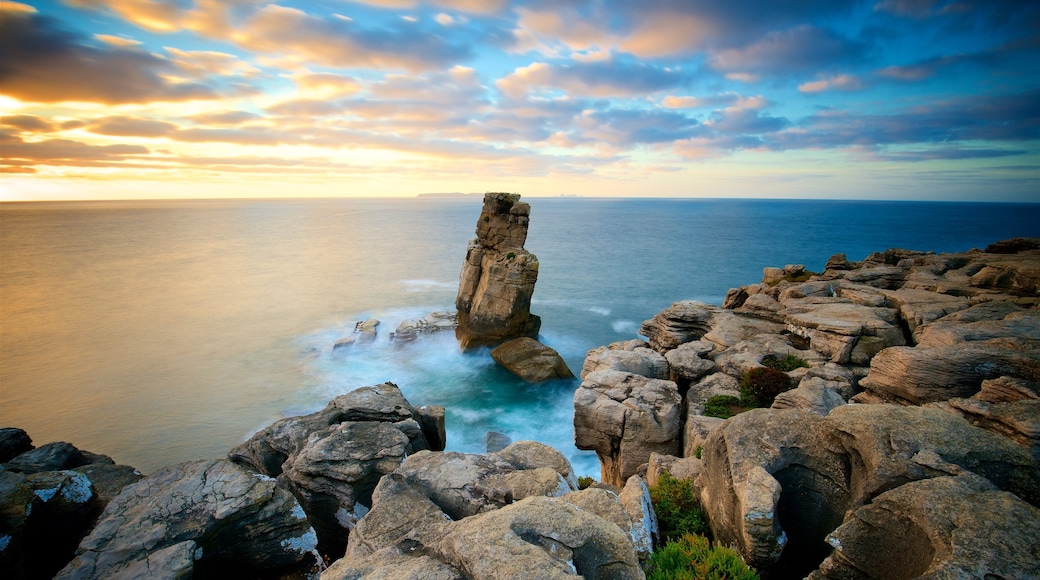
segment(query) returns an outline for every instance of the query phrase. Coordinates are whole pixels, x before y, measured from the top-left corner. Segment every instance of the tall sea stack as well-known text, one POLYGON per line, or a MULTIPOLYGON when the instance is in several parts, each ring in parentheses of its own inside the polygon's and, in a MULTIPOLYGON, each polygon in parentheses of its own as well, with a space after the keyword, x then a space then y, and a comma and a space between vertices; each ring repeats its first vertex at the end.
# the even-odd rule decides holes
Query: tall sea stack
POLYGON ((536 256, 524 249, 529 223, 530 205, 519 201, 521 195, 506 193, 486 193, 484 199, 484 205, 476 227, 477 238, 469 243, 460 278, 460 286, 456 301, 458 313, 457 339, 463 349, 479 346, 493 346, 514 338, 525 337, 536 338, 540 327, 540 318, 530 313, 531 300, 537 279, 539 263, 536 256))

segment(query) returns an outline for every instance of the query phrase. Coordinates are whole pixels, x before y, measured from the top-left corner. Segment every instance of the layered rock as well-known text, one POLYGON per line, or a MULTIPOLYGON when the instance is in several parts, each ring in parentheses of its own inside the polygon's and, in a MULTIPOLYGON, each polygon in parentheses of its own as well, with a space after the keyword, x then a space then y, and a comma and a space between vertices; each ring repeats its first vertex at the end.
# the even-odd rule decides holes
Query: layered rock
POLYGON ((753 566, 805 576, 832 552, 825 538, 847 518, 847 514, 886 491, 910 482, 937 477, 973 474, 1033 505, 1040 504, 1040 474, 1028 452, 1005 438, 971 426, 966 421, 935 409, 889 405, 846 405, 823 418, 803 411, 754 410, 734 417, 709 434, 703 448, 702 505, 718 540, 736 545, 753 566))
POLYGON ((313 560, 318 540, 303 511, 290 493, 280 488, 272 478, 262 477, 228 461, 208 460, 171 466, 128 486, 109 503, 94 529, 79 545, 76 556, 55 578, 81 579, 121 577, 182 578, 197 574, 258 573, 290 567, 313 560))
POLYGON ((538 259, 524 248, 529 224, 530 205, 519 201, 519 194, 489 193, 484 196, 484 205, 476 227, 477 238, 470 242, 460 276, 460 284, 456 302, 458 317, 457 338, 462 349, 484 345, 494 346, 512 338, 525 337, 536 338, 540 325, 540 319, 530 313, 530 305, 538 273, 538 259))
POLYGON ((421 337, 448 331, 455 331, 458 326, 458 313, 440 311, 429 313, 418 319, 406 319, 399 324, 393 335, 393 340, 399 344, 412 342, 421 337))
POLYGON ((443 408, 412 408, 395 384, 384 384, 357 389, 334 399, 322 410, 309 415, 284 419, 258 432, 250 440, 231 451, 228 458, 262 474, 277 478, 296 496, 317 532, 321 551, 336 556, 342 553, 350 531, 371 505, 371 495, 381 477, 394 471, 408 455, 431 448, 444 449, 443 408))
POLYGON ((28 435, 20 429, 2 429, 3 446, 7 449, 5 463, 0 466, 0 575, 9 578, 50 578, 74 557, 77 546, 95 524, 105 505, 127 485, 141 479, 140 473, 128 466, 116 465, 111 458, 83 451, 66 442, 51 443, 34 448, 28 435))
POLYGON ((601 465, 601 480, 606 483, 619 486, 638 471, 639 466, 646 462, 651 452, 673 455, 678 454, 681 448, 681 398, 676 384, 671 381, 649 378, 621 371, 602 370, 589 373, 574 394, 575 413, 574 417, 575 443, 579 449, 595 450, 601 465))
POLYGON ((631 340, 598 347, 587 352, 580 375, 583 380, 591 373, 600 370, 615 370, 627 372, 651 378, 669 379, 669 363, 661 354, 650 348, 649 344, 640 340, 631 340))
POLYGON ((645 485, 635 481, 620 496, 606 490, 592 489, 578 492, 572 468, 559 452, 535 442, 521 441, 495 453, 483 455, 420 452, 409 457, 398 470, 382 479, 373 494, 372 510, 361 519, 350 538, 346 555, 322 574, 323 580, 354 578, 512 578, 519 577, 562 578, 580 574, 587 578, 643 578, 637 547, 646 555, 652 525, 645 485))
POLYGON ((506 342, 493 349, 490 354, 495 361, 527 382, 535 383, 554 378, 572 378, 573 374, 557 351, 529 337, 521 337, 506 342))

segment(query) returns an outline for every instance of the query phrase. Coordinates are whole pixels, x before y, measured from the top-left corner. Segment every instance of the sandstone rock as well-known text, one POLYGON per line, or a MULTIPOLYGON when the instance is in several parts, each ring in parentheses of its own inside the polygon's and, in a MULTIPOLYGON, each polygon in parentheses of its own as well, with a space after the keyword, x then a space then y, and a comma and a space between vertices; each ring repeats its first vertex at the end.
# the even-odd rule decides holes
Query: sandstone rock
POLYGON ((683 457, 690 458, 696 458, 703 447, 704 442, 712 430, 718 427, 725 420, 715 417, 701 415, 702 407, 694 403, 689 403, 684 427, 683 440, 683 457))
POLYGON ((1040 249, 1040 238, 1029 238, 1017 237, 996 242, 986 247, 984 252, 992 254, 1016 254, 1024 251, 1040 249))
POLYGON ((800 382, 797 388, 778 394, 770 408, 777 409, 803 409, 821 416, 827 416, 832 409, 847 404, 844 398, 835 390, 831 388, 823 381, 819 379, 800 382))
POLYGON ((619 525, 623 532, 627 532, 636 553, 637 559, 643 564, 648 563, 653 549, 653 539, 659 535, 659 527, 647 484, 641 475, 633 475, 626 482, 619 497, 621 503, 632 522, 627 526, 619 525))
POLYGON ((669 378, 669 364, 664 356, 650 348, 649 344, 640 340, 632 340, 621 342, 617 342, 588 351, 580 375, 582 379, 592 372, 609 369, 633 373, 651 378, 665 379, 669 378))
POLYGON ((430 556, 423 554, 421 544, 405 539, 398 545, 391 546, 358 558, 343 558, 336 561, 320 575, 322 580, 466 580, 467 578, 462 572, 430 556))
POLYGON ((723 310, 697 301, 684 301, 675 303, 642 324, 639 331, 642 336, 648 337, 650 346, 659 352, 664 352, 675 348, 683 343, 698 340, 710 330, 714 314, 723 310))
POLYGON ((800 350, 794 347, 787 336, 776 334, 760 334, 739 342, 724 350, 715 356, 715 362, 722 371, 738 379, 751 369, 762 366, 761 361, 767 356, 771 355, 779 359, 789 355, 793 355, 804 360, 811 365, 822 365, 825 361, 821 355, 811 350, 800 350))
POLYGON ((316 530, 322 552, 335 557, 343 552, 350 531, 371 505, 370 496, 380 477, 394 471, 407 455, 430 447, 427 433, 443 448, 443 408, 427 408, 425 414, 413 408, 395 384, 385 384, 360 388, 335 398, 322 410, 309 415, 281 420, 255 434, 253 438, 229 452, 229 458, 262 474, 278 478, 296 496, 316 530))
POLYGON ((871 503, 853 511, 843 524, 826 538, 835 550, 809 578, 815 580, 853 578, 1024 578, 1040 576, 1040 560, 1036 553, 1036 538, 1040 537, 1040 510, 976 477, 935 477, 906 484, 877 496, 871 503))
POLYGON ((446 331, 455 331, 458 325, 458 316, 456 312, 437 311, 427 314, 419 319, 406 319, 399 324, 392 337, 397 344, 406 344, 424 336, 446 331))
POLYGON ((663 473, 667 472, 672 478, 683 480, 695 480, 700 474, 703 468, 703 462, 692 455, 685 457, 678 457, 653 453, 648 462, 647 483, 650 487, 657 485, 663 473))
POLYGON ((9 470, 28 474, 69 469, 93 463, 101 463, 114 464, 113 460, 109 457, 80 450, 68 442, 53 442, 25 452, 15 457, 5 464, 9 470))
POLYGON ((975 398, 963 399, 959 398, 932 404, 943 410, 964 417, 971 425, 1005 436, 1030 452, 1035 462, 1040 466, 1040 400, 1036 399, 1021 400, 1010 402, 987 402, 975 398))
POLYGON ((565 500, 557 498, 530 497, 495 511, 452 524, 446 535, 436 546, 447 562, 474 579, 508 579, 520 577, 545 578, 572 578, 576 574, 589 579, 636 579, 644 577, 631 542, 618 526, 591 513, 579 509, 565 500))
POLYGON ((718 368, 714 361, 702 358, 705 353, 703 341, 696 341, 691 343, 685 343, 665 353, 666 365, 669 374, 665 376, 655 376, 651 378, 667 378, 679 384, 688 385, 713 372, 718 368))
POLYGON ((829 387, 839 394, 847 402, 855 393, 855 387, 858 382, 858 377, 853 371, 846 367, 828 362, 826 365, 810 368, 799 382, 799 386, 804 383, 817 383, 829 387))
POLYGON ((574 400, 575 408, 574 421, 576 446, 580 449, 596 450, 601 464, 601 481, 620 486, 647 461, 651 452, 678 455, 680 446, 681 399, 675 382, 648 378, 619 371, 606 370, 590 373, 575 393, 574 400))
POLYGON ((722 349, 728 348, 740 342, 761 334, 780 334, 784 329, 784 325, 779 323, 748 316, 743 316, 731 311, 719 311, 712 317, 710 330, 703 335, 704 340, 709 341, 722 349))
MULTIPOLYGON (((307 443, 311 434, 337 424, 347 422, 372 421, 398 423, 411 419, 421 426, 423 422, 422 415, 413 408, 404 397, 397 386, 390 382, 378 385, 360 388, 335 398, 321 411, 307 415, 283 419, 260 431, 244 443, 231 450, 228 458, 235 462, 246 465, 260 473, 274 477, 282 474, 282 464, 290 457, 300 452, 307 443)), ((410 439, 411 450, 426 449, 430 446, 421 432, 410 439)))
POLYGON ((825 270, 846 270, 851 269, 852 265, 847 259, 845 253, 839 253, 831 256, 825 264, 825 270))
POLYGON ((333 346, 333 352, 352 346, 357 343, 373 342, 376 338, 377 332, 377 327, 381 321, 374 319, 367 319, 369 320, 360 321, 356 323, 352 334, 337 341, 333 346))
POLYGON ((783 268, 771 267, 765 267, 763 270, 763 275, 761 281, 762 284, 771 285, 775 285, 783 280, 785 274, 783 268))
POLYGON ((441 451, 445 449, 446 443, 445 407, 441 406, 428 405, 424 405, 415 409, 419 416, 419 423, 421 426, 423 434, 431 451, 441 451))
MULTIPOLYGON (((905 279, 907 273, 907 269, 896 266, 890 266, 876 265, 864 263, 862 268, 845 273, 844 279, 850 282, 872 286, 879 288, 890 289, 895 289, 901 286, 905 279)), ((868 262, 870 257, 864 262, 868 262)))
POLYGON ((124 487, 138 481, 144 477, 141 473, 132 467, 124 465, 117 465, 105 463, 93 463, 73 468, 69 471, 84 474, 97 495, 98 511, 121 492, 124 487))
POLYGON ((983 262, 985 266, 975 274, 970 277, 969 283, 972 287, 997 289, 1003 292, 1017 296, 1036 296, 1040 287, 1040 250, 1030 250, 1007 255, 993 254, 985 255, 983 262))
POLYGON ((983 380, 980 392, 973 397, 978 400, 993 403, 1006 402, 1011 402, 1023 400, 1035 400, 1040 399, 1040 382, 1035 382, 1003 376, 995 379, 983 380))
POLYGON ((980 390, 983 380, 1006 376, 1018 377, 1028 380, 1040 380, 1040 348, 1034 340, 1002 339, 995 341, 970 342, 955 346, 927 347, 894 347, 883 350, 871 361, 870 372, 859 384, 871 394, 887 401, 909 404, 921 404, 955 398, 970 397, 980 390))
POLYGON ((0 463, 5 463, 17 456, 33 449, 32 441, 26 432, 21 429, 15 428, 2 428, 0 431, 0 463))
POLYGON ((734 309, 738 313, 756 317, 775 322, 783 322, 782 310, 784 306, 774 298, 765 294, 755 294, 748 297, 739 308, 734 309))
POLYGON ((524 336, 536 338, 541 320, 530 313, 530 304, 537 279, 539 262, 535 256, 523 248, 528 229, 530 205, 519 201, 519 194, 487 193, 476 230, 477 238, 470 243, 460 276, 460 284, 456 302, 459 322, 456 335, 462 348, 483 345, 496 345, 506 340, 524 336))
POLYGON ((512 443, 512 439, 507 435, 493 431, 488 431, 485 436, 485 453, 495 453, 504 449, 512 443))
POLYGON ((495 454, 499 458, 505 461, 517 469, 531 469, 543 467, 551 468, 561 475, 571 489, 578 489, 577 477, 570 463, 562 453, 552 447, 533 441, 525 440, 514 442, 504 449, 495 454))
POLYGON ((394 424, 375 421, 358 422, 344 422, 311 434, 306 445, 284 463, 281 476, 300 503, 318 535, 319 547, 323 553, 338 555, 344 549, 349 531, 371 506, 371 494, 381 477, 394 471, 404 459, 409 445, 408 437, 394 424))
POLYGON ((736 545, 752 565, 770 572, 804 576, 828 555, 832 548, 823 539, 845 519, 847 512, 886 491, 911 481, 954 475, 977 474, 1034 505, 1040 501, 1040 476, 1028 452, 1002 437, 968 425, 964 420, 936 409, 887 405, 844 405, 833 410, 826 418, 798 410, 753 410, 729 419, 707 437, 703 451, 704 469, 699 479, 702 505, 717 540, 736 545))
POLYGON ((898 290, 884 292, 889 306, 899 309, 901 319, 905 322, 916 338, 918 328, 935 321, 949 314, 965 309, 970 306, 969 301, 965 298, 921 290, 903 288, 898 290))
POLYGON ((697 383, 691 386, 687 394, 688 401, 691 405, 696 404, 702 404, 714 395, 739 397, 740 396, 738 379, 728 374, 722 372, 718 372, 706 376, 697 383))
POLYGON ((857 304, 834 302, 821 303, 792 301, 787 304, 786 316, 787 328, 793 333, 809 340, 810 347, 833 362, 844 364, 850 361, 854 347, 861 336, 875 337, 883 343, 876 350, 890 346, 902 346, 906 342, 896 320, 896 312, 891 309, 866 307, 857 304))
POLYGON ((527 382, 535 383, 554 378, 572 378, 573 374, 557 351, 529 337, 522 337, 507 341, 492 350, 490 354, 495 361, 527 382))
POLYGON ((261 477, 227 461, 210 460, 191 462, 165 468, 125 489, 107 507, 93 531, 81 542, 75 559, 59 572, 56 578, 79 578, 140 577, 173 578, 188 577, 203 570, 267 571, 297 565, 311 557, 316 544, 316 535, 292 495, 278 487, 272 478, 261 477))

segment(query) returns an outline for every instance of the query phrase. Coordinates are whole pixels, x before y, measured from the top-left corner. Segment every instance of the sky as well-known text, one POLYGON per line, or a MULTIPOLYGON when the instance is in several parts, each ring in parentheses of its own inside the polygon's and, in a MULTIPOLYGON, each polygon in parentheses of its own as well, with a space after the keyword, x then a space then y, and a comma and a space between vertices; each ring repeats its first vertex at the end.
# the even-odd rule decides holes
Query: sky
POLYGON ((719 197, 1040 202, 1040 2, 1017 0, 700 0, 274 0, 69 0, 24 2, 0 1, 0 200, 404 196, 430 192, 510 191, 532 196, 719 197))

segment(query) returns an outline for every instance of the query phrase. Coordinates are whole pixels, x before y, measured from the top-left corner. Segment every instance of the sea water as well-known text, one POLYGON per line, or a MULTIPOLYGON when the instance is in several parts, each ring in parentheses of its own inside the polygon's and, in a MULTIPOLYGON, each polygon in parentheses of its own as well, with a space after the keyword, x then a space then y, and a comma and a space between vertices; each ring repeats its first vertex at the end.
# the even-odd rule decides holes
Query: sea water
MULTIPOLYGON (((599 475, 595 454, 573 447, 572 398, 578 379, 528 385, 493 363, 486 349, 461 353, 450 333, 403 345, 389 340, 399 321, 453 308, 459 273, 482 206, 479 197, 459 199, 80 202, 0 205, 0 425, 25 428, 37 444, 62 440, 149 472, 169 463, 222 456, 257 430, 282 417, 311 412, 353 388, 391 381, 414 403, 447 406, 448 450, 481 452, 487 431, 541 441, 565 452, 579 474, 599 475), (335 341, 350 334, 357 320, 380 319, 377 340, 332 352, 335 341)), ((759 281, 763 267, 799 263, 818 272, 834 252, 859 261, 869 253, 894 247, 940 251, 962 251, 1013 236, 1040 236, 1040 205, 807 201, 527 198, 532 208, 527 248, 539 257, 540 270, 531 310, 542 317, 541 340, 559 351, 576 375, 589 348, 638 337, 639 324, 675 301, 690 299, 719 304, 729 288, 759 281)))

